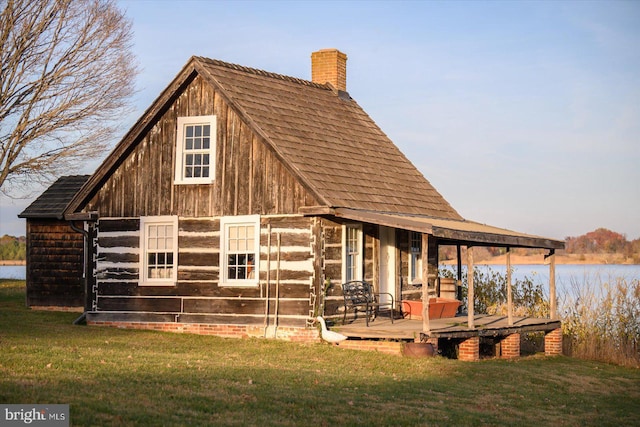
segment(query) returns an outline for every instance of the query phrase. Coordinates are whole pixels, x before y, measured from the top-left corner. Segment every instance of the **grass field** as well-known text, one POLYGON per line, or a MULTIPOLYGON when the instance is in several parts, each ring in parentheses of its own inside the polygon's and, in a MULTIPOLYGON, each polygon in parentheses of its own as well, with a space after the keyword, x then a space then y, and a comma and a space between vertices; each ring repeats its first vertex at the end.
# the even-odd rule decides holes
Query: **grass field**
POLYGON ((492 360, 470 363, 440 358, 413 359, 368 352, 349 351, 326 345, 304 345, 255 339, 239 340, 201 336, 70 325, 78 313, 35 312, 24 308, 24 282, 0 280, 0 403, 69 403, 73 426, 117 425, 282 425, 286 426, 405 425, 635 425, 640 417, 640 370, 562 357, 550 358, 535 356, 510 361, 492 360))

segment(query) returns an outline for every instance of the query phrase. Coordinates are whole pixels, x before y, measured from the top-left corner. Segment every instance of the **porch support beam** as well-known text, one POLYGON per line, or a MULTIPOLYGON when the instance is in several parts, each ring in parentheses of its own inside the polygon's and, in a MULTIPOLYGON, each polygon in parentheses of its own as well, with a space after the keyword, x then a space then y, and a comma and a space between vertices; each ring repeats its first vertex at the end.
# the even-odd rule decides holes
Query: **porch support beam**
POLYGON ((468 290, 468 299, 467 303, 468 311, 468 329, 475 329, 474 310, 474 270, 473 247, 471 246, 467 246, 467 268, 468 290))
POLYGON ((421 247, 422 271, 422 277, 423 327, 423 334, 430 335, 429 308, 429 302, 431 290, 436 291, 436 282, 438 274, 438 248, 436 239, 433 236, 426 233, 422 233, 421 247))
POLYGON ((422 285, 422 301, 423 309, 422 313, 423 325, 423 333, 428 336, 430 335, 429 303, 429 273, 428 250, 429 252, 429 235, 422 232, 421 243, 422 285))
POLYGON ((512 285, 511 258, 510 247, 506 247, 506 267, 507 289, 507 306, 508 322, 508 326, 513 326, 513 308, 512 285))
POLYGON ((457 266, 457 271, 456 294, 456 299, 462 302, 462 265, 461 252, 461 248, 460 244, 456 244, 457 266))
POLYGON ((550 320, 557 320, 557 309, 556 304, 557 300, 556 295, 555 270, 555 249, 551 249, 547 256, 550 260, 549 284, 550 312, 550 320))

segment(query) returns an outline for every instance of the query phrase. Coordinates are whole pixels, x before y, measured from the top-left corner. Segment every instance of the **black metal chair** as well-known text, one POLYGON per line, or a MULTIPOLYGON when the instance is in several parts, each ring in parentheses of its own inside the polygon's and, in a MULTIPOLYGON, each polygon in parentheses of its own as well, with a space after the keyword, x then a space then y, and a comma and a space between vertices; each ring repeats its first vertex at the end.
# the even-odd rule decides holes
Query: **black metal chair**
POLYGON ((393 324, 394 318, 394 307, 395 307, 393 295, 389 293, 374 293, 372 285, 365 281, 357 280, 342 284, 345 308, 344 311, 343 324, 346 323, 346 318, 347 312, 352 308, 355 312, 355 316, 357 319, 357 313, 359 308, 364 308, 366 325, 368 328, 370 318, 375 318, 381 307, 389 307, 391 321, 393 324), (380 302, 380 295, 388 295, 390 302, 380 302))

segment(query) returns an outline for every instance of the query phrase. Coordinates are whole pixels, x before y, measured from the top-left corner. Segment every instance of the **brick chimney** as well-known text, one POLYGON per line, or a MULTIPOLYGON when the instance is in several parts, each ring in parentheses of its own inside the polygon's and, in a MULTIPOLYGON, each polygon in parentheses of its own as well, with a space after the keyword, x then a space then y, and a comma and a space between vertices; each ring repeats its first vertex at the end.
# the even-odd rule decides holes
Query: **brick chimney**
POLYGON ((335 49, 323 49, 312 53, 311 57, 312 67, 312 81, 317 83, 324 84, 328 82, 335 88, 342 91, 346 91, 346 67, 347 55, 335 49))

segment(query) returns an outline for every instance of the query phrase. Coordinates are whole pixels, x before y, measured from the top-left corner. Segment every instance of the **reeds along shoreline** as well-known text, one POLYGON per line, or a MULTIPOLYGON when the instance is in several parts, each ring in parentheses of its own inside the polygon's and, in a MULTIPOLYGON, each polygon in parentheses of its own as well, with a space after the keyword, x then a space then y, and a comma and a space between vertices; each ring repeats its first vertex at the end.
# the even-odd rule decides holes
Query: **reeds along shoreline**
POLYGON ((597 275, 592 277, 586 277, 581 280, 573 278, 567 293, 559 297, 559 313, 562 317, 564 338, 564 351, 566 355, 585 359, 596 360, 628 366, 640 367, 640 278, 631 279, 616 277, 601 277, 597 275))

